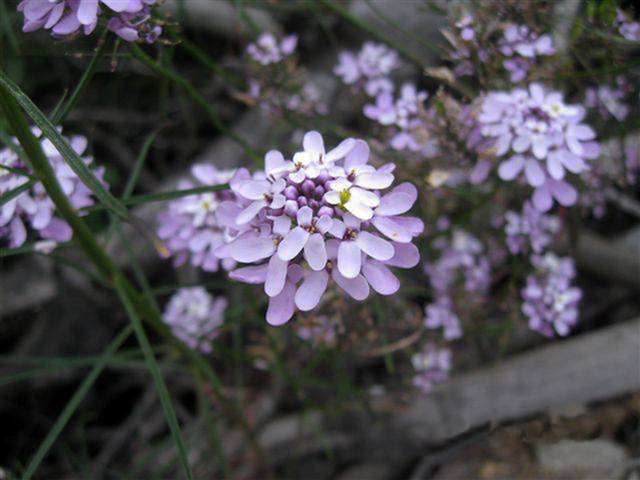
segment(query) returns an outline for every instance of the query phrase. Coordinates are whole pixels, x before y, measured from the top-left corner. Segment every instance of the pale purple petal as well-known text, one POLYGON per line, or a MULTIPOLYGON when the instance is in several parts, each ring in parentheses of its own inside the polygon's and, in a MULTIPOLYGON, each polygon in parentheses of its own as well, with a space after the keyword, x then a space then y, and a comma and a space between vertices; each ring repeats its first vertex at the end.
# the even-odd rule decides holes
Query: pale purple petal
POLYGON ((266 319, 269 324, 276 326, 282 325, 290 320, 294 314, 295 308, 294 300, 295 294, 295 284, 287 281, 281 292, 276 296, 270 299, 266 315, 266 319))
POLYGON ((365 278, 361 274, 352 279, 346 278, 339 273, 338 269, 333 269, 332 273, 332 277, 336 283, 347 293, 356 300, 361 301, 367 298, 370 290, 369 285, 365 278))
POLYGON ((390 186, 394 180, 394 176, 389 173, 371 172, 373 173, 364 173, 357 176, 355 183, 358 186, 370 189, 384 189, 390 186))
POLYGON ((382 295, 390 295, 398 291, 400 286, 400 281, 385 265, 375 260, 369 260, 363 265, 362 272, 368 282, 375 291, 382 295))
POLYGON ((512 180, 520 173, 524 166, 525 160, 521 155, 516 155, 501 163, 498 170, 498 174, 500 178, 506 181, 512 180))
POLYGON ((529 184, 534 187, 540 186, 544 183, 545 177, 544 173, 538 161, 534 159, 530 158, 525 162, 525 173, 529 184))
POLYGON ((259 237, 255 238, 248 238, 235 241, 230 248, 231 257, 235 260, 242 263, 251 263, 271 256, 276 250, 276 246, 272 239, 267 237, 259 237))
POLYGON ((327 255, 323 235, 319 233, 311 235, 304 248, 304 257, 312 269, 316 271, 323 270, 325 267, 327 260, 327 255))
MULTIPOLYGON (((372 258, 383 261, 391 259, 394 254, 394 249, 391 243, 377 236, 365 231, 361 231, 356 238, 355 242, 360 249, 361 250, 372 258)), ((343 274, 345 273, 341 270, 343 274)))
POLYGON ((288 262, 280 259, 277 255, 273 255, 268 264, 268 268, 265 283, 265 292, 269 297, 273 297, 279 294, 284 287, 287 274, 288 262))
POLYGON ((343 140, 340 144, 326 154, 324 158, 325 163, 333 162, 339 160, 343 158, 350 153, 356 144, 355 140, 351 138, 346 138, 348 139, 343 140))
POLYGON ((265 283, 267 275, 268 265, 261 265, 259 266, 253 266, 238 268, 228 273, 230 278, 234 280, 239 281, 250 284, 260 284, 265 283))
POLYGON ((303 147, 305 151, 307 151, 324 154, 325 150, 323 138, 319 132, 315 131, 311 131, 306 133, 303 139, 303 147))
POLYGON ((375 216, 371 221, 374 226, 384 235, 395 242, 406 243, 411 242, 412 236, 407 230, 403 228, 396 222, 390 218, 386 217, 379 217, 375 216))
POLYGON ((347 155, 345 160, 344 165, 345 170, 350 171, 354 167, 359 165, 363 165, 367 163, 369 158, 370 152, 368 145, 365 141, 358 139, 355 143, 351 150, 347 155))
POLYGON ((390 266, 402 268, 413 268, 419 263, 420 257, 420 252, 416 245, 409 243, 402 243, 392 242, 394 249, 394 255, 391 259, 386 261, 385 264, 390 266))
POLYGON ((289 232, 279 245, 278 248, 278 256, 283 260, 291 260, 297 256, 302 250, 310 235, 308 231, 299 226, 289 232))
POLYGON ((317 306, 325 291, 328 283, 329 275, 324 269, 320 271, 309 273, 295 294, 295 303, 298 308, 303 311, 308 311, 317 306))
POLYGON ((360 249, 356 242, 350 241, 342 241, 338 250, 338 269, 345 278, 355 278, 360 273, 362 257, 360 249))

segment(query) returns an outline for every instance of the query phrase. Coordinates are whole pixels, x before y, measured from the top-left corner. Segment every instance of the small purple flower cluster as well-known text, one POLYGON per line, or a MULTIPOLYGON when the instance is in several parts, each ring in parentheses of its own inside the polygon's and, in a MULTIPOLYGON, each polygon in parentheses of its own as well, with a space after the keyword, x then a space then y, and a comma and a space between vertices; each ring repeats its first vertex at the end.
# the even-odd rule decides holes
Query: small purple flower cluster
POLYGON ((375 96, 382 92, 392 92, 394 83, 388 78, 391 72, 400 66, 399 57, 396 51, 389 48, 385 45, 371 42, 365 42, 357 54, 345 50, 339 54, 339 63, 334 68, 334 73, 341 78, 346 85, 355 85, 358 89, 363 88, 367 95, 375 96))
POLYGON ((452 367, 451 352, 448 348, 438 348, 434 343, 430 342, 425 345, 423 350, 413 355, 411 359, 413 367, 416 373, 412 381, 413 385, 421 391, 426 394, 430 393, 436 384, 441 383, 448 380, 450 371, 452 367))
POLYGON ((505 29, 502 37, 498 44, 498 48, 501 54, 508 58, 503 59, 503 65, 506 70, 510 72, 510 79, 512 83, 517 83, 525 79, 530 69, 535 63, 538 56, 549 56, 555 54, 555 50, 550 35, 540 35, 530 29, 525 25, 509 24, 505 29))
POLYGON ((476 31, 474 27, 474 16, 468 13, 464 13, 454 24, 454 33, 446 36, 455 49, 450 55, 455 64, 453 72, 456 77, 471 76, 475 73, 475 68, 472 59, 472 52, 476 52, 480 61, 487 61, 489 57, 487 49, 482 47, 478 44, 476 31))
POLYGON ((110 16, 107 24, 107 28, 125 40, 131 42, 143 40, 148 43, 152 43, 162 34, 162 28, 153 21, 150 14, 150 9, 158 0, 22 0, 18 5, 17 9, 24 14, 23 31, 30 32, 43 28, 50 30, 52 35, 59 38, 73 36, 82 28, 85 35, 91 34, 97 25, 98 19, 102 12, 101 6, 107 7, 107 12, 110 16))
POLYGON ((275 63, 279 63, 294 52, 297 46, 298 38, 295 34, 285 36, 279 43, 272 33, 265 32, 260 35, 255 43, 250 43, 247 47, 247 52, 252 59, 264 66, 275 63))
POLYGON ((361 301, 368 297, 371 288, 382 295, 391 295, 399 289, 401 283, 388 267, 412 268, 419 262, 419 252, 411 240, 423 231, 424 225, 420 219, 404 215, 417 200, 417 189, 409 183, 400 184, 384 195, 380 191, 392 186, 394 165, 389 163, 377 169, 369 164, 369 147, 365 141, 348 138, 326 153, 322 136, 313 130, 304 136, 303 149, 287 161, 279 151, 269 151, 265 158, 265 170, 250 177, 247 171, 230 182, 238 200, 222 202, 218 209, 218 219, 235 239, 214 251, 219 258, 257 265, 239 268, 230 273, 231 278, 248 283, 264 284, 265 293, 270 297, 266 318, 271 325, 285 324, 297 309, 308 311, 316 307, 328 286, 330 278, 351 297, 361 301))
POLYGON ((221 297, 216 298, 211 295, 202 287, 180 288, 171 298, 165 308, 163 315, 163 320, 171 329, 174 335, 186 344, 190 348, 206 354, 213 352, 212 342, 219 335, 224 319, 224 313, 227 307, 227 300, 221 297))
POLYGON ((618 8, 615 23, 621 36, 628 40, 633 41, 640 41, 640 22, 633 21, 628 17, 626 13, 619 9, 618 8))
POLYGON ((291 67, 295 62, 282 69, 281 64, 293 55, 297 46, 298 38, 295 34, 285 36, 279 43, 271 33, 262 33, 255 43, 249 44, 246 50, 247 54, 255 63, 248 81, 249 88, 247 95, 251 103, 257 103, 261 109, 270 114, 275 115, 281 114, 283 110, 293 111, 305 114, 313 112, 322 115, 327 114, 327 106, 322 100, 322 93, 317 84, 306 78, 303 71, 291 67))
POLYGON ((464 288, 470 297, 483 298, 489 291, 491 279, 491 267, 489 259, 484 254, 484 248, 481 242, 468 232, 456 228, 453 232, 451 240, 442 237, 434 241, 433 247, 441 252, 437 261, 425 264, 424 268, 435 294, 435 298, 433 302, 425 307, 425 326, 430 329, 443 328, 443 334, 446 341, 460 338, 463 334, 459 318, 455 311, 452 291, 460 272, 464 274, 464 288))
POLYGON ((431 141, 421 143, 417 139, 414 132, 424 127, 424 123, 420 115, 423 108, 423 104, 429 95, 425 92, 419 91, 412 83, 406 83, 401 87, 399 97, 394 100, 393 90, 380 92, 376 97, 376 104, 366 104, 363 111, 366 117, 376 121, 382 125, 394 127, 393 134, 390 140, 390 146, 396 150, 403 150, 407 149, 413 152, 419 152, 428 157, 433 156, 437 150, 435 143, 431 141))
POLYGON ((583 122, 585 110, 582 106, 565 104, 561 93, 547 90, 539 84, 533 82, 528 89, 515 89, 510 92, 489 92, 484 99, 478 117, 482 135, 495 139, 494 151, 495 157, 507 157, 498 167, 498 175, 502 180, 511 181, 523 174, 528 184, 534 188, 532 200, 535 207, 541 211, 548 211, 556 201, 565 207, 577 203, 577 190, 565 180, 566 170, 577 175, 589 168, 585 160, 595 159, 599 154, 599 145, 595 141, 595 131, 583 122))
MULTIPOLYGON (((73 231, 64 220, 55 215, 55 205, 39 181, 31 187, 0 206, 0 239, 5 239, 11 248, 23 246, 27 239, 27 230, 24 223, 29 224, 46 243, 42 243, 43 251, 51 251, 58 242, 70 241, 73 231)), ((82 183, 75 173, 63 159, 61 155, 49 140, 43 137, 40 141, 42 148, 52 167, 63 191, 67 196, 73 208, 78 209, 94 204, 91 191, 82 183)), ((0 151, 0 196, 19 187, 27 182, 32 172, 13 150, 6 148, 0 151)), ((78 155, 84 155, 88 143, 86 138, 81 136, 73 136, 66 139, 78 155)), ((97 167, 93 173, 101 181, 104 174, 104 167, 97 167)), ((83 160, 87 166, 91 164, 93 158, 85 156, 83 160)), ((32 128, 34 135, 41 137, 41 130, 32 128)))
POLYGON ((505 227, 506 239, 506 243, 510 253, 514 255, 531 252, 539 254, 550 244, 554 236, 559 230, 561 225, 559 217, 552 215, 547 215, 534 208, 530 202, 526 201, 523 206, 521 214, 510 210, 505 215, 506 223, 505 227))
POLYGON ((621 122, 625 120, 629 115, 630 109, 624 100, 633 90, 633 88, 624 76, 617 76, 615 86, 607 85, 603 85, 595 87, 590 87, 585 90, 585 100, 584 105, 588 108, 598 109, 597 110, 602 119, 607 120, 612 117, 621 122))
POLYGON ((529 327, 547 337, 554 337, 554 332, 561 336, 569 335, 570 328, 578 322, 578 304, 582 296, 581 290, 571 284, 576 274, 574 260, 568 257, 560 258, 553 253, 548 252, 541 256, 537 255, 532 256, 531 262, 536 271, 527 277, 527 282, 521 293, 523 300, 522 311, 529 319, 529 327))
MULTIPOLYGON (((228 189, 220 192, 211 192, 188 196, 169 202, 166 208, 159 213, 157 234, 164 242, 170 255, 174 257, 174 266, 180 266, 190 259, 192 265, 201 268, 205 271, 212 272, 218 271, 221 265, 224 270, 230 270, 235 267, 235 262, 230 259, 220 260, 214 254, 214 250, 229 240, 226 236, 225 229, 220 223, 217 217, 217 210, 222 202, 236 200, 236 195, 228 189)), ((189 189, 202 186, 213 186, 226 184, 233 178, 234 170, 218 170, 210 164, 194 164, 191 171, 195 181, 186 179, 180 180, 178 184, 179 189, 189 189)))

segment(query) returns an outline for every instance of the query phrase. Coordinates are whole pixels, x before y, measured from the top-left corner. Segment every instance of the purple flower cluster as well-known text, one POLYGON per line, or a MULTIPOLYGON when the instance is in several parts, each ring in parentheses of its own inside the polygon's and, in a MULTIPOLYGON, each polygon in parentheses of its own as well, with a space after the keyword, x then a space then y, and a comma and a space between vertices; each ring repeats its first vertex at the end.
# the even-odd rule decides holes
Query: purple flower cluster
MULTIPOLYGON (((226 237, 225 229, 220 223, 217 216, 217 211, 222 202, 235 200, 236 196, 233 192, 226 190, 218 192, 211 192, 188 196, 169 202, 166 208, 159 213, 157 235, 164 241, 168 251, 174 258, 174 266, 180 266, 190 259, 192 265, 201 268, 205 271, 214 272, 219 270, 220 266, 227 271, 235 267, 235 262, 230 259, 220 260, 214 254, 214 250, 230 239, 226 237)), ((202 163, 194 165, 191 170, 194 181, 186 179, 179 181, 178 188, 182 190, 203 186, 214 186, 228 183, 233 177, 234 171, 226 170, 220 171, 211 165, 202 163)))
POLYGON ((165 308, 163 315, 163 320, 171 329, 174 335, 192 349, 197 350, 207 354, 212 352, 212 342, 219 335, 224 319, 224 313, 227 307, 227 300, 221 297, 216 298, 211 295, 202 287, 180 288, 171 298, 165 308))
POLYGON ((75 35, 81 28, 86 36, 92 33, 97 24, 99 16, 103 13, 101 6, 107 7, 107 14, 111 17, 107 23, 107 28, 129 42, 144 40, 148 43, 153 43, 162 32, 162 28, 152 21, 150 13, 150 7, 157 3, 157 0, 22 0, 18 5, 17 9, 24 14, 23 31, 30 32, 43 28, 50 30, 53 36, 61 38, 75 35))
POLYGON ((435 295, 434 301, 425 307, 425 326, 430 329, 443 328, 443 335, 446 340, 453 340, 461 337, 463 332, 460 323, 460 319, 456 313, 452 296, 452 291, 458 279, 459 273, 463 272, 464 282, 464 288, 470 297, 482 297, 486 295, 490 287, 491 277, 491 267, 489 259, 484 254, 484 248, 481 242, 472 235, 465 231, 457 229, 453 233, 452 240, 442 237, 437 239, 433 245, 435 249, 440 250, 440 255, 437 261, 430 263, 426 263, 424 268, 435 295))
POLYGON ((568 257, 561 258, 549 252, 542 256, 534 255, 531 260, 536 272, 527 277, 527 282, 521 293, 523 300, 522 311, 529 319, 529 327, 547 337, 554 337, 554 332, 561 336, 569 335, 570 328, 576 324, 578 319, 578 304, 582 296, 581 290, 571 284, 576 274, 574 261, 568 257))
POLYGON ((423 231, 424 225, 420 219, 404 215, 417 200, 417 189, 409 183, 400 184, 384 195, 380 192, 393 184, 394 164, 387 164, 377 169, 369 164, 369 147, 365 141, 348 138, 326 153, 322 136, 313 130, 303 137, 303 150, 294 154, 292 160, 286 160, 280 151, 269 151, 265 158, 265 169, 252 177, 238 175, 230 182, 238 200, 223 202, 218 209, 218 218, 236 238, 214 252, 221 258, 257 265, 239 268, 230 273, 231 278, 248 283, 262 284, 270 299, 266 317, 269 324, 280 325, 290 320, 297 308, 303 311, 312 310, 320 301, 331 279, 352 298, 362 301, 369 296, 370 288, 383 295, 391 295, 399 289, 400 282, 388 267, 412 268, 419 262, 419 252, 411 240, 423 231))
POLYGON ((424 123, 420 115, 424 102, 428 96, 427 92, 419 91, 412 83, 406 83, 401 87, 399 97, 395 100, 392 90, 378 93, 375 104, 366 104, 363 111, 366 117, 375 120, 384 126, 391 126, 395 128, 389 145, 396 150, 402 150, 407 149, 414 152, 420 152, 427 157, 432 156, 437 150, 433 141, 419 142, 413 132, 424 127, 424 123))
POLYGON ((498 44, 498 48, 501 54, 508 58, 503 59, 503 67, 510 72, 510 79, 512 83, 517 83, 525 79, 529 70, 535 64, 537 56, 547 56, 555 54, 555 50, 550 35, 540 35, 530 29, 525 25, 520 25, 510 24, 505 29, 502 37, 498 44))
POLYGON ((339 54, 339 63, 333 69, 334 73, 341 78, 346 85, 354 85, 363 89, 370 96, 375 96, 381 92, 389 92, 393 90, 393 84, 389 77, 392 71, 400 66, 399 57, 396 51, 389 48, 385 45, 372 42, 365 42, 357 54, 345 50, 339 54))
MULTIPOLYGON (((43 251, 50 251, 56 245, 50 242, 65 242, 71 239, 72 231, 69 225, 62 219, 55 215, 55 205, 39 181, 28 189, 0 206, 0 239, 5 239, 11 248, 18 247, 24 244, 27 238, 27 231, 25 223, 37 232, 38 238, 45 240, 43 251)), ((91 191, 83 184, 49 140, 43 137, 40 142, 43 150, 55 173, 62 190, 67 196, 73 208, 78 209, 94 204, 91 191)), ((0 151, 0 196, 21 186, 30 179, 26 176, 33 174, 13 150, 6 148, 0 151), (23 176, 19 172, 25 172, 23 176)), ((78 155, 83 155, 87 147, 87 138, 80 136, 73 136, 66 139, 78 155)), ((94 169, 94 173, 101 181, 104 174, 104 167, 94 169)), ((81 157, 86 165, 91 165, 92 157, 81 157)), ((31 129, 37 137, 41 137, 41 131, 36 128, 31 129)))
POLYGON ((478 118, 483 136, 495 139, 494 152, 496 157, 508 157, 499 165, 498 174, 502 180, 511 181, 522 175, 534 190, 532 202, 539 211, 548 211, 555 201, 566 207, 577 203, 577 190, 565 180, 566 170, 577 175, 589 168, 585 160, 595 159, 599 154, 599 146, 595 141, 595 131, 582 122, 586 112, 582 106, 565 104, 561 93, 547 90, 535 82, 527 89, 515 89, 510 92, 489 92, 482 103, 478 118))
POLYGON ((295 329, 296 333, 300 339, 310 342, 315 346, 320 346, 331 347, 335 346, 337 339, 336 324, 325 315, 321 315, 303 323, 300 322, 296 324, 295 329))
POLYGON ((413 367, 416 373, 412 381, 413 385, 421 391, 426 394, 430 393, 433 389, 434 385, 448 380, 450 371, 452 367, 451 352, 448 348, 439 348, 433 343, 429 342, 425 346, 422 351, 413 355, 411 359, 413 367))
POLYGON ((630 110, 629 106, 624 101, 628 94, 633 91, 632 87, 624 76, 617 76, 615 86, 607 85, 603 85, 596 87, 590 87, 585 90, 585 101, 584 103, 587 108, 594 108, 605 121, 612 117, 619 121, 623 121, 628 117, 630 110))
POLYGON ((260 35, 255 43, 250 43, 247 47, 247 52, 252 59, 264 66, 283 61, 288 56, 294 52, 297 46, 298 38, 295 34, 285 36, 279 43, 272 33, 265 32, 260 35))
POLYGON ((559 230, 561 225, 559 217, 552 215, 547 215, 534 208, 530 202, 526 201, 523 206, 521 214, 510 210, 505 215, 506 222, 505 229, 507 246, 511 254, 527 253, 531 251, 534 253, 539 254, 550 244, 554 236, 559 230))
POLYGON ((632 21, 622 10, 618 9, 615 21, 616 26, 620 34, 626 39, 632 41, 640 41, 640 22, 632 21))

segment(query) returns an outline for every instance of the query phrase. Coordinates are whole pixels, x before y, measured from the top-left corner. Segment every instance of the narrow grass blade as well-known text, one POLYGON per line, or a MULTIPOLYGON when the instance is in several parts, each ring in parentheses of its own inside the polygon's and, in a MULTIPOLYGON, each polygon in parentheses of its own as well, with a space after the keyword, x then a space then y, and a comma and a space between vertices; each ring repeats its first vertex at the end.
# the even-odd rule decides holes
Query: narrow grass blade
POLYGON ((0 206, 1 206, 7 203, 32 187, 36 182, 35 180, 31 179, 17 187, 5 193, 0 196, 0 206))
POLYGON ((132 330, 131 326, 126 326, 108 347, 78 388, 57 419, 53 426, 36 452, 31 459, 22 476, 22 480, 30 480, 36 472, 38 468, 88 392, 91 388, 112 357, 129 336, 132 330))
POLYGON ((126 208, 111 194, 106 190, 100 181, 96 178, 76 152, 69 145, 56 128, 43 113, 19 87, 0 70, 0 83, 42 131, 85 185, 90 189, 100 203, 115 214, 126 219, 128 215, 126 208))
POLYGON ((82 76, 68 100, 60 109, 56 110, 52 117, 51 121, 55 125, 62 123, 69 113, 86 90, 96 71, 99 59, 101 58, 107 46, 107 32, 106 28, 99 40, 99 45, 82 76))
POLYGON ((116 276, 114 280, 117 292, 124 306, 146 361, 160 399, 170 431, 176 444, 177 450, 187 478, 192 480, 193 476, 190 468, 177 417, 174 410, 170 396, 151 347, 140 318, 134 306, 131 302, 126 286, 120 277, 116 276))

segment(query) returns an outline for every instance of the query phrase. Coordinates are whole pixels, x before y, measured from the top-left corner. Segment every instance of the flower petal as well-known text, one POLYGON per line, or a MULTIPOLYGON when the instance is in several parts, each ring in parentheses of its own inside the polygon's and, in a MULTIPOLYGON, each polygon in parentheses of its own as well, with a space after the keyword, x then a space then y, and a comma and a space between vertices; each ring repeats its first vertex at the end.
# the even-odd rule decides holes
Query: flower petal
POLYGON ((294 296, 295 298, 295 285, 288 280, 281 292, 276 296, 270 299, 266 315, 266 319, 269 324, 276 326, 282 325, 291 319, 295 311, 294 296))
POLYGON ((521 171, 524 166, 524 157, 519 155, 515 155, 500 164, 498 171, 498 174, 500 178, 507 181, 513 180, 521 171))
POLYGON ((275 244, 271 238, 267 237, 252 237, 254 238, 249 238, 238 240, 232 244, 230 249, 231 257, 235 260, 242 263, 251 263, 271 256, 276 250, 275 244))
POLYGON ((355 278, 360 273, 362 258, 361 251, 358 245, 353 241, 343 241, 339 246, 337 259, 338 261, 338 269, 345 278, 355 278))
POLYGON ((325 291, 328 283, 329 275, 325 270, 309 273, 302 284, 298 289, 295 295, 295 303, 298 308, 303 311, 308 311, 317 306, 325 291))
POLYGON ((339 160, 343 158, 353 149, 356 142, 353 138, 348 138, 343 140, 340 144, 327 153, 324 158, 325 163, 333 162, 339 160))
POLYGON ((383 261, 391 259, 394 254, 394 249, 392 244, 381 238, 368 232, 362 231, 357 235, 355 242, 361 250, 372 258, 383 261))
POLYGON ((390 186, 393 182, 394 178, 393 174, 389 173, 372 172, 370 173, 362 173, 356 177, 355 184, 362 187, 370 189, 384 189, 390 186))
POLYGON ((396 192, 395 190, 390 193, 381 197, 380 204, 375 210, 375 214, 381 216, 399 215, 407 212, 413 206, 413 199, 409 194, 401 192, 396 192))
POLYGON ((278 255, 273 255, 268 264, 268 268, 264 288, 266 293, 269 297, 273 297, 279 294, 284 287, 287 273, 288 262, 279 258, 278 255))
POLYGON ((301 252, 309 237, 309 232, 301 227, 296 227, 288 233, 278 247, 278 256, 283 260, 291 260, 297 256, 301 252))
POLYGON ((297 215, 297 221, 298 225, 303 226, 307 226, 311 225, 311 223, 313 212, 311 208, 307 206, 303 206, 298 210, 297 215))
POLYGON ((402 243, 409 243, 412 239, 412 235, 405 229, 389 217, 376 217, 378 216, 372 218, 372 224, 385 236, 394 241, 402 243))
POLYGON ((370 290, 369 285, 366 280, 361 274, 352 279, 348 279, 341 275, 337 268, 332 270, 332 277, 336 283, 347 293, 356 300, 361 301, 367 298, 370 290))
POLYGON ((228 273, 230 278, 234 280, 239 281, 250 284, 263 284, 266 280, 268 265, 261 265, 259 266, 253 266, 238 268, 228 273))
POLYGON ((419 249, 412 243, 402 243, 392 242, 394 249, 394 256, 385 262, 385 265, 402 268, 413 268, 419 263, 420 257, 419 249))
POLYGON ((383 264, 375 260, 368 260, 363 266, 362 271, 364 276, 373 289, 381 295, 390 295, 398 291, 400 284, 399 279, 383 264))
POLYGON ((525 173, 529 184, 534 187, 540 186, 543 182, 544 184, 545 177, 544 173, 538 161, 530 158, 525 162, 525 173))
POLYGON ((266 200, 256 200, 246 207, 243 211, 238 214, 235 221, 237 225, 244 225, 250 222, 263 208, 267 206, 266 200))
POLYGON ((370 220, 373 216, 373 210, 367 206, 357 201, 349 200, 344 206, 348 211, 358 218, 362 220, 370 220))
POLYGON ((243 180, 245 181, 240 181, 234 184, 232 188, 236 193, 245 198, 251 200, 255 200, 262 199, 264 195, 270 191, 271 184, 265 180, 243 180))
POLYGON ((310 236, 304 248, 304 257, 312 269, 316 271, 324 270, 327 260, 327 255, 323 235, 319 233, 316 233, 310 236))
POLYGON ((315 131, 311 131, 306 133, 303 139, 303 147, 305 151, 311 151, 311 152, 324 154, 325 150, 323 138, 319 132, 315 131))
POLYGON ((367 163, 369 158, 370 152, 369 145, 364 141, 359 139, 356 140, 354 145, 350 152, 347 155, 344 164, 345 169, 348 171, 352 168, 359 165, 363 165, 367 163))

